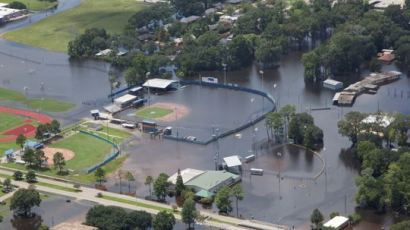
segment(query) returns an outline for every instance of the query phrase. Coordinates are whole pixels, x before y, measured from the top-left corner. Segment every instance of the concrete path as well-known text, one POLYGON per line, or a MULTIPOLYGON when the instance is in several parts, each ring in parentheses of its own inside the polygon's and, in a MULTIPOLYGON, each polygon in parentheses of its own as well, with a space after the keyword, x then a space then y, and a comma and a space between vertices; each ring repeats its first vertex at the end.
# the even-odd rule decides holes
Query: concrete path
MULTIPOLYGON (((163 208, 172 210, 172 207, 169 205, 120 194, 116 193, 103 191, 87 187, 81 187, 82 192, 71 192, 39 185, 34 185, 38 191, 75 198, 75 199, 91 201, 97 204, 120 207, 132 210, 138 210, 145 211, 152 214, 156 214, 158 210, 126 203, 108 200, 103 198, 98 198, 96 194, 100 193, 104 196, 108 196, 124 200, 138 202, 146 206, 153 206, 157 208, 163 208)), ((284 226, 274 225, 269 223, 247 220, 243 220, 231 217, 223 216, 204 211, 200 211, 202 215, 208 218, 202 224, 210 227, 231 230, 259 229, 262 230, 285 230, 289 228, 284 226)), ((73 184, 71 183, 57 181, 38 177, 37 181, 69 188, 73 188, 73 184)), ((29 184, 23 181, 14 181, 13 179, 12 184, 22 188, 28 188, 29 184)), ((7 175, 13 175, 12 171, 0 169, 0 174, 7 175)), ((181 219, 180 214, 175 214, 176 219, 181 219)), ((7 194, 9 198, 13 194, 7 194)))

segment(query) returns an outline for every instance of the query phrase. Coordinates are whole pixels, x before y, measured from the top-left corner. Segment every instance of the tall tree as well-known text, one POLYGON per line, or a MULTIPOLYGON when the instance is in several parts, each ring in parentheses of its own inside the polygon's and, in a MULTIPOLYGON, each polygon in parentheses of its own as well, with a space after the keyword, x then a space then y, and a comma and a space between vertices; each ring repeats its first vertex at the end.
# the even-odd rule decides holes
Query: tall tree
POLYGON ((131 182, 135 181, 135 177, 133 176, 132 172, 128 171, 125 173, 125 177, 128 182, 129 193, 132 193, 130 192, 131 190, 131 182))
POLYGON ((339 133, 344 136, 346 136, 350 139, 354 146, 356 144, 358 140, 358 136, 363 127, 362 125, 362 121, 365 117, 366 115, 356 111, 353 111, 346 114, 344 119, 339 121, 338 124, 339 133))
POLYGON ((144 211, 133 211, 129 213, 128 213, 125 221, 130 228, 132 229, 136 229, 143 230, 150 229, 152 226, 152 215, 144 211))
POLYGON ((152 187, 153 180, 152 176, 147 176, 144 183, 147 187, 148 185, 149 191, 149 197, 153 196, 152 195, 152 190, 151 185, 152 187))
POLYGON ((242 186, 239 184, 237 184, 231 188, 231 197, 232 195, 235 199, 236 207, 236 216, 239 217, 239 213, 238 202, 242 200, 243 200, 244 196, 244 192, 242 186))
POLYGON ((48 159, 48 157, 46 157, 44 151, 43 151, 40 149, 39 149, 35 151, 34 156, 34 163, 35 167, 36 167, 40 169, 44 166, 48 159))
POLYGON ((100 167, 98 168, 97 169, 94 174, 97 182, 98 182, 101 186, 102 182, 104 182, 106 178, 105 177, 105 171, 100 167))
POLYGON ((37 181, 36 176, 36 174, 34 170, 29 170, 26 175, 26 181, 29 183, 33 183, 37 181))
POLYGON ((35 206, 39 206, 41 202, 40 194, 35 190, 33 189, 18 189, 13 195, 11 199, 10 206, 10 210, 11 210, 17 215, 26 217, 30 216, 31 212, 31 209, 35 206))
POLYGON ((3 184, 3 191, 7 193, 11 191, 12 190, 12 186, 11 181, 9 178, 5 178, 7 179, 4 179, 3 184))
POLYGON ((26 141, 26 137, 22 134, 20 134, 16 139, 16 143, 19 147, 20 145, 20 147, 22 150, 26 141))
POLYGON ((54 166, 57 170, 58 168, 59 173, 61 174, 63 169, 66 164, 65 159, 62 153, 60 152, 58 152, 53 155, 53 160, 54 166))
POLYGON ((154 184, 154 192, 158 199, 159 200, 164 202, 168 191, 169 183, 168 181, 167 181, 169 177, 167 174, 163 173, 162 173, 155 179, 154 184))
POLYGON ((170 212, 166 211, 162 211, 158 212, 153 221, 153 229, 156 230, 172 230, 176 222, 174 215, 170 212))
POLYGON ((311 223, 313 223, 315 225, 315 229, 320 229, 321 223, 323 222, 324 218, 322 214, 318 209, 314 209, 311 215, 311 219, 310 217, 311 223))
POLYGON ((108 230, 135 229, 133 228, 128 228, 127 221, 126 222, 127 216, 127 212, 123 209, 119 207, 109 206, 96 205, 89 210, 86 215, 86 224, 96 227, 102 230, 108 230))
POLYGON ((195 202, 191 199, 187 199, 189 200, 185 200, 182 210, 181 214, 183 222, 188 225, 188 229, 191 229, 191 225, 194 225, 195 223, 195 219, 197 218, 198 214, 195 206, 195 202))
POLYGON ((218 209, 220 213, 225 213, 227 214, 232 211, 232 207, 230 197, 230 188, 226 186, 225 186, 218 191, 215 198, 215 202, 218 209))
POLYGON ((31 167, 35 161, 35 155, 34 150, 33 150, 30 148, 26 148, 23 154, 22 159, 26 164, 28 164, 29 167, 31 167))
POLYGON ((185 188, 182 177, 180 171, 180 169, 178 169, 178 173, 176 181, 175 189, 176 193, 176 196, 179 197, 181 195, 182 191, 186 190, 185 189, 185 188))

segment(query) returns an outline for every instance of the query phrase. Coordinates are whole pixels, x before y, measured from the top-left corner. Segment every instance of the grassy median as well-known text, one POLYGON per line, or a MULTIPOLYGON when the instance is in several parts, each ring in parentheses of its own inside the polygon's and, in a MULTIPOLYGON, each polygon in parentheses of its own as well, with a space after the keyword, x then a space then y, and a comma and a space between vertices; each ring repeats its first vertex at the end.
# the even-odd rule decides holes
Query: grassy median
POLYGON ((83 0, 81 4, 77 7, 49 17, 39 22, 27 27, 4 34, 4 38, 20 43, 55 51, 66 52, 68 42, 82 33, 88 28, 104 28, 110 33, 121 33, 125 27, 129 18, 136 12, 142 8, 145 4, 132 0, 83 0))

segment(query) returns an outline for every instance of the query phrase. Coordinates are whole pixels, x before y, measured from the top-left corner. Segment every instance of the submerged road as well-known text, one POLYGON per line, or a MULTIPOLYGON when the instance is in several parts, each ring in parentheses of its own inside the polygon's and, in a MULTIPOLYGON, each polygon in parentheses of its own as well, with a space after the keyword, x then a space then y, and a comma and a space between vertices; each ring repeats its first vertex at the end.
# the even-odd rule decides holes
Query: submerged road
MULTIPOLYGON (((43 192, 64 196, 71 197, 80 200, 85 200, 93 202, 97 204, 108 206, 115 206, 131 210, 136 210, 145 211, 154 215, 158 213, 158 209, 165 209, 172 210, 172 207, 169 205, 146 200, 116 193, 103 191, 87 187, 81 187, 79 192, 70 192, 65 190, 53 188, 41 185, 35 185, 36 190, 43 192), (125 202, 109 200, 109 199, 103 197, 108 197, 122 200, 125 202), (137 202, 142 205, 126 203, 126 201, 137 202), (102 194, 102 198, 97 197, 98 193, 102 194)), ((221 229, 234 230, 258 229, 263 230, 286 230, 288 227, 258 221, 248 220, 244 220, 231 217, 218 215, 206 211, 202 211, 199 213, 207 218, 202 224, 206 226, 221 229)), ((38 182, 46 183, 63 187, 68 189, 72 189, 74 184, 72 183, 56 181, 51 179, 38 178, 38 182)), ((20 188, 27 188, 32 184, 22 181, 12 181, 12 184, 20 188)), ((6 176, 10 176, 14 173, 12 171, 0 169, 0 178, 4 179, 6 176)), ((181 219, 181 215, 173 213, 177 219, 181 219)), ((12 197, 12 193, 5 195, 6 198, 12 197)), ((178 209, 179 213, 182 209, 178 209)))

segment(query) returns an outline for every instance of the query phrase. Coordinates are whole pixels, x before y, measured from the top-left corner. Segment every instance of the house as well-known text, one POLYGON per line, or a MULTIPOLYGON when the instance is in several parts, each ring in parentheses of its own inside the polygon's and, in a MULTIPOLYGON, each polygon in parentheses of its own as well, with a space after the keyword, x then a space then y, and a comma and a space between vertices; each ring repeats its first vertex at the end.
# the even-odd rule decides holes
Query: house
POLYGON ((223 158, 223 167, 228 171, 235 174, 241 174, 242 170, 242 163, 239 156, 235 155, 234 155, 232 156, 231 156, 223 158))
POLYGON ((98 57, 101 56, 106 56, 112 53, 112 50, 110 49, 106 49, 101 51, 96 54, 94 55, 98 57))
POLYGON ((339 230, 343 229, 348 226, 348 218, 347 218, 343 216, 337 216, 333 218, 325 223, 324 223, 323 227, 327 228, 336 229, 334 230, 339 230))
POLYGON ((327 80, 323 81, 323 87, 326 88, 333 90, 338 90, 342 88, 343 88, 343 84, 342 82, 331 79, 325 79, 327 80))
POLYGON ((389 63, 395 60, 395 56, 394 52, 393 54, 394 50, 388 49, 384 49, 376 55, 379 57, 377 59, 380 61, 389 63))
POLYGON ((383 114, 373 114, 368 116, 362 120, 362 123, 368 124, 372 124, 379 123, 383 128, 387 128, 393 121, 394 123, 395 118, 394 117, 383 114))

